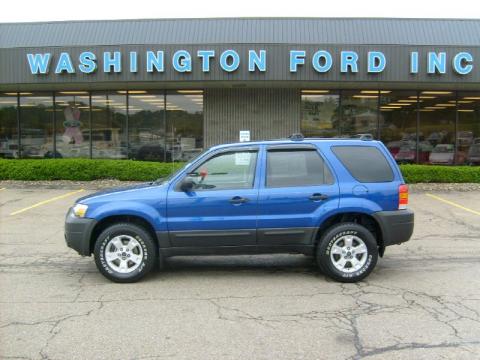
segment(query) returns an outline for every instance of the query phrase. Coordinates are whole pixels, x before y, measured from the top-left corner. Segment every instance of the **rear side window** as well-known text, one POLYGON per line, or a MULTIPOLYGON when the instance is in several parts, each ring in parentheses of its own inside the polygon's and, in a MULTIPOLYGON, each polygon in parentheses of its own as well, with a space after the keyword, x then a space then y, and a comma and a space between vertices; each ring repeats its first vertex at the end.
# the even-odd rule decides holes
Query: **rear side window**
POLYGON ((304 149, 300 150, 288 149, 280 150, 267 150, 267 168, 266 187, 289 187, 315 185, 329 184, 333 183, 333 178, 322 157, 314 150, 304 149))
POLYGON ((360 182, 368 183, 369 182, 390 182, 394 180, 394 175, 390 165, 385 157, 378 148, 370 146, 333 146, 332 151, 348 170, 352 176, 360 182))

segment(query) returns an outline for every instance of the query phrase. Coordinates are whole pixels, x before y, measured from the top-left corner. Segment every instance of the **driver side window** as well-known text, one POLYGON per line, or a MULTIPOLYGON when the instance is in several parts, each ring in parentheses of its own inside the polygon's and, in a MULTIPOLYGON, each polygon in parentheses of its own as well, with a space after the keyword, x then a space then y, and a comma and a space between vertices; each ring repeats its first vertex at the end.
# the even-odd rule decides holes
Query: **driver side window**
POLYGON ((258 151, 254 150, 250 151, 234 151, 222 153, 210 158, 187 175, 194 183, 193 190, 216 190, 239 189, 246 189, 253 188, 255 175, 255 171, 258 151))

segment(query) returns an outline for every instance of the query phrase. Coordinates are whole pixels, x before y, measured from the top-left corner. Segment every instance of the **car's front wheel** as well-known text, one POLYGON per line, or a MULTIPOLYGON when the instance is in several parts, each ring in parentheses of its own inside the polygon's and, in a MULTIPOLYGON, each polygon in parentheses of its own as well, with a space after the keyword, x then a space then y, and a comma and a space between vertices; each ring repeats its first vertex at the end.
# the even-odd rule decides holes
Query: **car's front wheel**
POLYGON ((151 271, 155 267, 157 256, 156 245, 149 232, 140 226, 128 223, 119 223, 108 227, 99 235, 95 244, 94 251, 95 262, 97 267, 102 274, 109 279, 115 282, 125 283, 138 281, 151 271))
POLYGON ((344 223, 331 226, 322 236, 317 247, 317 251, 316 256, 318 265, 321 271, 328 276, 337 281, 344 282, 356 282, 361 280, 367 276, 374 268, 378 259, 378 248, 376 240, 372 233, 365 227, 356 223, 344 223))

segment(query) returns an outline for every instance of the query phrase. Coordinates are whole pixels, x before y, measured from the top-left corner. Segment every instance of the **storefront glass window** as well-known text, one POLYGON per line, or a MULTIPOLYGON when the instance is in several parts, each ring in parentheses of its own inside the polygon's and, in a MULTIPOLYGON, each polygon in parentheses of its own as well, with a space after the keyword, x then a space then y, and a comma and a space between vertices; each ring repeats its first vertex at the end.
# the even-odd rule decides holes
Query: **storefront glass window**
POLYGON ((348 137, 369 138, 376 138, 378 125, 378 102, 379 92, 374 90, 360 90, 354 91, 346 90, 341 93, 342 96, 341 101, 342 118, 340 126, 340 135, 348 137))
POLYGON ((397 91, 381 90, 380 94, 379 131, 381 140, 387 147, 398 163, 416 163, 416 140, 417 118, 417 93, 414 91, 397 91))
POLYGON ((301 96, 302 106, 301 131, 304 136, 309 137, 333 137, 338 136, 339 106, 339 95, 329 91, 330 90, 302 90, 302 98, 301 96))
POLYGON ((0 94, 0 158, 19 158, 18 139, 17 116, 17 93, 7 93, 5 94, 0 94))
POLYGON ((480 92, 459 92, 457 104, 458 108, 458 121, 457 144, 458 148, 457 153, 457 164, 480 165, 480 92))
POLYGON ((203 90, 180 90, 175 92, 168 92, 166 96, 166 108, 167 132, 166 136, 167 150, 171 154, 171 158, 175 161, 187 161, 199 154, 203 149, 203 90))
POLYGON ((90 133, 89 122, 90 116, 89 99, 89 95, 87 91, 65 91, 56 93, 55 100, 56 141, 56 156, 64 158, 81 157, 90 157, 90 133))
MULTIPOLYGON (((418 150, 419 156, 419 163, 440 164, 455 164, 455 130, 456 104, 455 93, 450 91, 433 91, 421 91, 418 96, 420 117, 418 150)), ((464 158, 459 157, 456 161, 461 163, 465 161, 464 158)))
POLYGON ((54 132, 53 97, 53 93, 20 93, 21 145, 21 156, 27 158, 54 158, 53 136, 54 132))
MULTIPOLYGON (((47 92, 22 92, 18 94, 20 106, 17 110, 17 93, 0 93, 0 158, 52 158, 89 157, 91 147, 93 158, 131 159, 157 161, 187 161, 203 150, 203 90, 158 91, 130 90, 131 91, 91 92, 91 109, 89 91, 60 91, 55 93, 47 92), (20 119, 20 142, 17 126, 17 113, 20 119)), ((345 90, 337 92, 326 90, 302 90, 301 132, 308 137, 328 137, 341 136, 367 139, 379 137, 399 163, 455 164, 480 165, 480 93, 433 90, 418 91, 396 90, 345 90)))
POLYGON ((171 161, 171 151, 166 151, 165 136, 165 96, 163 91, 158 92, 137 90, 128 92, 129 100, 129 158, 138 160, 157 161, 171 161))
POLYGON ((99 158, 122 159, 127 158, 127 133, 126 129, 127 123, 127 115, 126 94, 119 94, 118 92, 104 93, 97 92, 92 94, 91 98, 92 104, 92 158, 99 158))

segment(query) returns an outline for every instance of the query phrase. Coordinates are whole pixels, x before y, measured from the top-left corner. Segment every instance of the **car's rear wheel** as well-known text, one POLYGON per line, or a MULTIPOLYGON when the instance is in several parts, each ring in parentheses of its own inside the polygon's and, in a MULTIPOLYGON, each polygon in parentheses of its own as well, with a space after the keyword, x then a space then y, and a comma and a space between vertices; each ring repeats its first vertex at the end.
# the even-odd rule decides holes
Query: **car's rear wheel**
POLYGON ((378 246, 375 238, 371 232, 363 226, 355 223, 344 223, 331 226, 322 236, 318 244, 316 253, 317 263, 321 271, 332 279, 342 282, 357 282, 369 275, 376 265, 378 258, 378 246))
POLYGON ((96 266, 103 275, 112 281, 125 283, 138 281, 150 272, 155 266, 157 259, 157 252, 156 245, 149 232, 140 226, 128 223, 120 223, 107 227, 98 237, 94 249, 94 254, 96 266))

